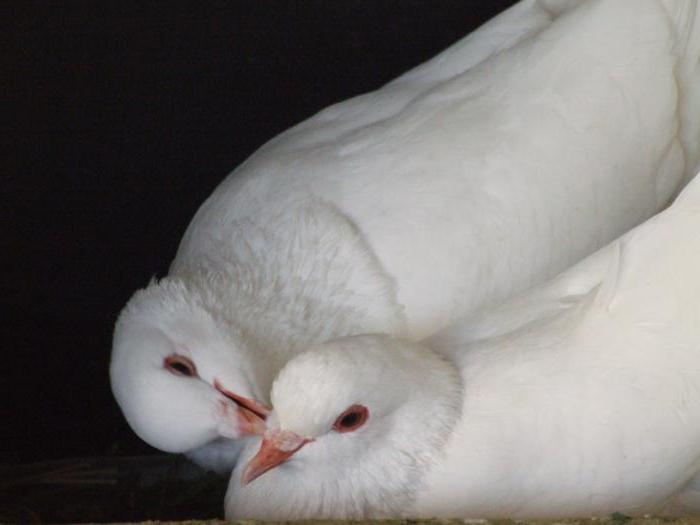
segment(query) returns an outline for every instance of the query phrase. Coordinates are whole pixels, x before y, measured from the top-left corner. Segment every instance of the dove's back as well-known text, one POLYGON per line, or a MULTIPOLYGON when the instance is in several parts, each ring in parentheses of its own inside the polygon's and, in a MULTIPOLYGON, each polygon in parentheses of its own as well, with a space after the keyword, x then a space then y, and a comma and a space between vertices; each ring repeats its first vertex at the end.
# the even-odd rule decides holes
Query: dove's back
POLYGON ((699 109, 697 71, 700 48, 695 0, 591 0, 582 2, 522 2, 431 61, 374 92, 328 108, 268 143, 231 175, 199 210, 180 246, 173 274, 214 249, 242 221, 262 222, 273 211, 299 207, 317 198, 334 208, 354 226, 387 278, 395 283, 398 302, 405 307, 412 336, 428 335, 451 321, 552 276, 660 210, 677 193, 697 165, 699 109))

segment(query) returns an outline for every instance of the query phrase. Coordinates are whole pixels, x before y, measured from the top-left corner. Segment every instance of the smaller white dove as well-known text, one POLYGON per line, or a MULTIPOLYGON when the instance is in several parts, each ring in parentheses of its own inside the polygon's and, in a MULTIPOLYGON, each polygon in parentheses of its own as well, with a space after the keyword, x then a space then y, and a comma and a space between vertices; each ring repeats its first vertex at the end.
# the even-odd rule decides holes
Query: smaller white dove
POLYGON ((271 396, 274 407, 261 442, 249 442, 231 479, 225 503, 228 519, 373 518, 399 517, 550 518, 604 515, 617 511, 632 515, 652 513, 687 514, 700 510, 700 184, 698 176, 669 208, 552 281, 477 319, 455 324, 420 345, 380 335, 346 337, 314 348, 293 358, 274 381, 271 396))

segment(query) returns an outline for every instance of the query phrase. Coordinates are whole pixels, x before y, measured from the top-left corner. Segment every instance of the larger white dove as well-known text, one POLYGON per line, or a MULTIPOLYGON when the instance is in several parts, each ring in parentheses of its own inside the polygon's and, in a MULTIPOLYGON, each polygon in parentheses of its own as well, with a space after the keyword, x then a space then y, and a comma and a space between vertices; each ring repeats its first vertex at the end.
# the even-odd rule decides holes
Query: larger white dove
POLYGON ((238 445, 230 439, 261 430, 272 379, 288 360, 310 344, 345 335, 378 331, 417 340, 451 322, 552 276, 658 211, 673 197, 696 167, 700 142, 699 17, 695 0, 524 0, 438 56, 376 91, 331 107, 269 142, 226 179, 196 214, 183 239, 169 276, 136 293, 122 312, 115 329, 111 371, 112 389, 129 423, 146 442, 165 451, 188 452, 197 460, 224 470, 232 464, 238 445))
POLYGON ((617 511, 633 515, 652 513, 693 514, 700 510, 700 176, 691 183, 671 207, 551 282, 501 307, 492 317, 456 324, 427 340, 423 346, 382 335, 346 337, 300 354, 285 366, 271 388, 274 408, 261 444, 250 443, 232 476, 225 504, 228 519, 371 518, 397 517, 550 518, 604 515, 617 511), (497 334, 471 344, 475 327, 497 334), (528 310, 535 304, 543 305, 534 313, 528 310))

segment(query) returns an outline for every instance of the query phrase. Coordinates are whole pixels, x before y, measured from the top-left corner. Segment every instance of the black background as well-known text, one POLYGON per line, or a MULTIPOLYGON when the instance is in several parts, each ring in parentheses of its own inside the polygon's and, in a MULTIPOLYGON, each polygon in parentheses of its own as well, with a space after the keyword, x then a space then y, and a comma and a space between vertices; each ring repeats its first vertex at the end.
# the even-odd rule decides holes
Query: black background
POLYGON ((374 89, 443 49, 513 2, 454 0, 341 0, 283 1, 261 0, 193 2, 188 4, 100 2, 34 2, 15 0, 0 8, 0 46, 2 50, 3 145, 9 145, 2 172, 2 351, 0 417, 0 464, 79 456, 143 453, 150 450, 131 433, 110 394, 107 372, 113 321, 134 290, 145 285, 151 276, 164 274, 190 218, 223 177, 268 139, 331 103, 374 89))

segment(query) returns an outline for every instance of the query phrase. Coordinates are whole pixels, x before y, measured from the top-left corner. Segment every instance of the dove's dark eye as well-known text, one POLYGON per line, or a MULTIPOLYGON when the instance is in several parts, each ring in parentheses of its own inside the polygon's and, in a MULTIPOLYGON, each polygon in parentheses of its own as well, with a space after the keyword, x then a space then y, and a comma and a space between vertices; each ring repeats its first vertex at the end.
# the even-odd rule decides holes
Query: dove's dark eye
POLYGON ((369 416, 369 412, 367 408, 361 405, 353 405, 345 410, 336 420, 333 426, 334 430, 341 433, 353 431, 361 427, 367 420, 369 416))
POLYGON ((190 377, 197 376, 196 368, 193 362, 187 357, 176 355, 172 355, 165 358, 164 363, 164 367, 173 374, 183 376, 190 377))

